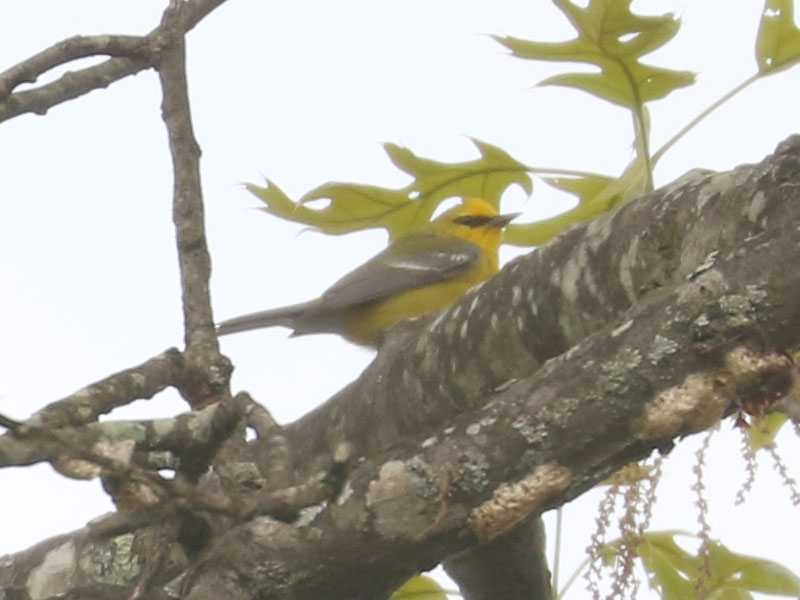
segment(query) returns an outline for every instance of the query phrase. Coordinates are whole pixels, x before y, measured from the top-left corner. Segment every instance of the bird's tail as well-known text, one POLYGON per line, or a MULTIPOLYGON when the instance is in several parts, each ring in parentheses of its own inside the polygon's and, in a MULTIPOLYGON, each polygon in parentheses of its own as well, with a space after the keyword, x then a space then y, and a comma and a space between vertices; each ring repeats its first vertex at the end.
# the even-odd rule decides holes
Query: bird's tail
POLYGON ((224 321, 220 323, 216 327, 218 335, 223 335, 250 330, 275 326, 284 326, 290 328, 295 329, 295 319, 307 309, 310 303, 303 303, 295 305, 289 306, 252 313, 224 321))

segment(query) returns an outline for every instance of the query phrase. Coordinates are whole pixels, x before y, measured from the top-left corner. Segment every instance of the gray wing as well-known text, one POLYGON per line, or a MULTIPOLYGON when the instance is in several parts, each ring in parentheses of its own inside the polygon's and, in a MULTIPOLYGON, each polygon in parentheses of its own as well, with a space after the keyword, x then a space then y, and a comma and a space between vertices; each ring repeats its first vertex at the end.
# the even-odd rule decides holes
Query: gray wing
POLYGON ((462 240, 422 234, 403 238, 339 280, 323 293, 321 301, 315 308, 331 310, 353 306, 419 287, 447 280, 458 275, 467 269, 479 259, 480 251, 476 245, 462 240))

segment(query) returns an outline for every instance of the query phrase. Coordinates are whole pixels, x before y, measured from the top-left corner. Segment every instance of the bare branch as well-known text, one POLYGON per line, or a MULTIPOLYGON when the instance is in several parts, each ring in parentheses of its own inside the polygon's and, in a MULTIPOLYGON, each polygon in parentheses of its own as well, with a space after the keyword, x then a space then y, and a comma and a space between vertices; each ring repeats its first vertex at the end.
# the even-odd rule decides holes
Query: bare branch
POLYGON ((60 450, 47 443, 36 444, 25 438, 34 430, 53 430, 96 422, 99 416, 139 399, 149 399, 167 387, 181 382, 184 366, 183 357, 176 349, 170 349, 140 365, 117 373, 84 388, 67 397, 47 405, 25 422, 17 423, 4 417, 1 424, 10 431, 0 436, 0 466, 23 465, 54 459, 60 454, 60 450))
POLYGON ((8 96, 5 102, 0 103, 0 122, 7 120, 25 113, 32 113, 43 115, 53 106, 76 98, 96 89, 108 87, 113 82, 152 66, 144 62, 128 58, 113 58, 99 65, 66 74, 54 82, 35 89, 16 93, 8 96))
POLYGON ((184 367, 183 358, 179 351, 174 349, 169 349, 139 365, 119 372, 79 390, 72 395, 47 405, 32 416, 28 423, 43 427, 56 428, 81 425, 97 421, 100 415, 107 414, 116 408, 126 405, 136 400, 150 399, 163 390, 179 381, 184 367))
MULTIPOLYGON (((667 452, 677 438, 713 425, 744 397, 782 395, 796 386, 796 368, 780 350, 798 345, 800 272, 785 266, 795 259, 800 235, 800 206, 794 201, 800 180, 800 138, 791 138, 762 163, 719 174, 696 173, 586 225, 575 228, 546 247, 520 259, 438 317, 390 334, 375 363, 354 383, 327 404, 287 428, 277 429, 265 418, 266 436, 232 453, 225 446, 213 468, 223 488, 240 475, 261 477, 253 494, 233 494, 241 507, 280 508, 260 499, 314 501, 293 524, 262 515, 243 520, 221 511, 189 515, 213 533, 188 546, 198 560, 182 578, 186 598, 251 598, 281 590, 287 598, 379 598, 411 574, 578 495, 625 464, 657 448, 667 452), (333 472, 337 457, 353 457, 340 475, 335 498, 325 497, 326 474, 333 472), (294 490, 281 481, 273 488, 271 469, 273 455, 289 457, 289 464, 276 479, 294 475, 294 490)), ((75 578, 84 581, 92 575, 81 571, 101 549, 76 538, 75 578)), ((163 507, 192 507, 179 490, 163 507)), ((23 580, 35 564, 22 561, 14 576, 23 580)))
POLYGON ((176 32, 169 46, 161 55, 157 67, 163 92, 162 111, 168 133, 175 179, 173 193, 173 219, 176 229, 183 302, 187 373, 182 385, 182 392, 193 407, 200 407, 230 396, 227 385, 231 369, 230 362, 220 354, 213 321, 209 291, 210 261, 205 234, 204 211, 199 170, 200 151, 192 127, 185 68, 185 44, 179 25, 189 17, 183 16, 183 3, 175 2, 165 12, 161 27, 166 31, 176 32))
POLYGON ((44 73, 60 65, 77 59, 100 55, 134 58, 139 58, 148 64, 151 62, 150 51, 146 38, 135 36, 117 36, 102 35, 98 36, 76 36, 60 42, 49 48, 0 73, 0 102, 5 101, 8 95, 21 83, 33 83, 44 73))
POLYGON ((0 122, 26 113, 45 114, 52 107, 85 94, 93 90, 108 87, 111 83, 145 69, 153 67, 164 44, 164 38, 173 39, 183 35, 191 29, 205 16, 226 0, 195 0, 183 3, 180 18, 170 23, 171 31, 164 31, 164 23, 145 36, 101 36, 75 37, 62 41, 8 69, 0 74, 0 122), (35 82, 38 77, 52 68, 66 64, 74 60, 99 55, 114 57, 98 65, 67 73, 54 82, 29 90, 12 93, 15 88, 25 82, 35 82))
MULTIPOLYGON (((157 469, 174 467, 184 474, 201 473, 210 464, 222 444, 243 421, 251 406, 251 401, 247 395, 241 394, 229 402, 212 405, 203 410, 184 413, 173 418, 148 421, 111 421, 75 426, 56 427, 39 424, 35 418, 14 427, 0 438, 0 467, 25 465, 43 461, 55 462, 71 457, 93 462, 103 467, 116 468, 104 460, 93 461, 94 454, 85 454, 86 449, 109 449, 125 441, 130 441, 129 454, 123 459, 116 456, 117 464, 136 464, 157 469)), ((0 421, 16 423, 4 417, 0 416, 0 421)))

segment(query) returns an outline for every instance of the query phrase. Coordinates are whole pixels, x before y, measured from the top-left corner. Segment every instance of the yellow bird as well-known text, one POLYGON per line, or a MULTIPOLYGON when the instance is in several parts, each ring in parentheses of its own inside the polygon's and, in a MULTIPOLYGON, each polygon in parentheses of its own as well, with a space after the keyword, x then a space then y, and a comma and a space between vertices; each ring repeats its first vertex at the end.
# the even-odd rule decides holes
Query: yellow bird
POLYGON ((498 272, 498 250, 503 229, 517 214, 500 214, 488 203, 479 199, 468 198, 416 231, 397 240, 378 254, 337 281, 317 299, 298 304, 249 314, 220 323, 216 329, 219 335, 273 326, 283 326, 293 329, 293 335, 317 333, 336 333, 357 344, 373 347, 377 345, 380 333, 399 321, 442 310, 448 307, 471 287, 498 272))

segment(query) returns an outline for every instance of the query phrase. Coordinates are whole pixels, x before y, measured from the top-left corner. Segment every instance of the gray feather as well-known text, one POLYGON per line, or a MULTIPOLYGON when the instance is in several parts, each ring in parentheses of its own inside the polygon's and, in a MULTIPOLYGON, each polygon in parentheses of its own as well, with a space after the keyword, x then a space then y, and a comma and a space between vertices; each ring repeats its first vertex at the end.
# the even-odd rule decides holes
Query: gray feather
POLYGON ((319 332, 341 333, 349 312, 364 304, 416 288, 447 280, 458 275, 475 263, 480 258, 480 248, 467 241, 426 234, 417 234, 401 239, 334 283, 319 299, 303 303, 249 314, 222 322, 217 327, 217 333, 221 335, 274 326, 285 326, 294 330, 294 335, 319 332))
POLYGON ((252 313, 224 321, 217 325, 217 331, 218 335, 225 335, 238 332, 281 325, 286 327, 294 328, 294 322, 297 317, 313 305, 316 302, 307 302, 294 305, 252 313))
POLYGON ((412 235, 397 242, 339 280, 323 293, 319 309, 332 309, 350 307, 419 287, 444 281, 460 274, 478 260, 481 252, 477 246, 467 241, 443 238, 432 235, 412 235))

